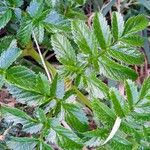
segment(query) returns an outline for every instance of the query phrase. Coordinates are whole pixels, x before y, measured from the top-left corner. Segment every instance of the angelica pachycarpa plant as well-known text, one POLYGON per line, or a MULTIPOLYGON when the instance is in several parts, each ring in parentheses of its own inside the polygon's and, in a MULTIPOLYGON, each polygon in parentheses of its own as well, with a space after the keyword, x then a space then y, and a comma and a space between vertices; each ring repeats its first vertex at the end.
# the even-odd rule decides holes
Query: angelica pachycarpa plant
MULTIPOLYGON (((32 115, 28 113, 21 108, 11 107, 7 105, 1 104, 0 109, 1 118, 12 125, 22 124, 22 132, 27 133, 25 137, 13 136, 8 132, 5 136, 4 144, 0 144, 0 148, 18 150, 33 150, 37 149, 44 150, 50 150, 54 149, 54 145, 65 150, 80 150, 84 147, 89 147, 99 149, 121 150, 124 149, 145 149, 150 147, 149 143, 150 139, 150 128, 149 124, 150 116, 149 108, 150 92, 150 78, 146 79, 142 86, 134 83, 138 75, 132 68, 133 65, 138 65, 142 64, 144 60, 144 56, 140 49, 143 44, 144 40, 138 33, 148 26, 148 21, 145 16, 141 14, 130 18, 125 22, 123 16, 117 12, 112 12, 111 27, 109 26, 105 17, 101 13, 95 12, 92 26, 89 28, 83 20, 72 20, 64 19, 56 12, 45 6, 45 1, 39 0, 32 0, 21 19, 19 19, 20 27, 15 37, 11 36, 7 36, 0 39, 1 43, 0 50, 0 87, 5 86, 11 95, 15 98, 17 102, 33 109, 32 115), (33 51, 32 43, 36 41, 43 44, 44 38, 48 38, 49 33, 51 36, 51 44, 58 60, 61 64, 57 70, 47 63, 46 64, 51 74, 52 78, 50 82, 44 72, 34 71, 25 66, 18 64, 26 52, 33 51), (121 82, 125 88, 125 92, 122 96, 116 88, 109 87, 103 82, 103 78, 109 78, 121 82), (90 129, 89 124, 89 118, 86 113, 85 109, 90 109, 92 117, 96 125, 96 129, 90 129), (81 91, 84 89, 88 94, 88 99, 81 91), (57 20, 52 20, 52 16, 56 16, 57 20), (30 40, 34 33, 34 41, 30 40)), ((4 7, 6 12, 0 17, 0 28, 5 27, 12 16, 19 8, 22 4, 18 1, 14 1, 16 8, 12 10, 10 6, 11 1, 6 1, 5 5, 1 4, 0 7, 4 7)), ((34 59, 38 58, 36 52, 36 56, 32 55, 34 59)))

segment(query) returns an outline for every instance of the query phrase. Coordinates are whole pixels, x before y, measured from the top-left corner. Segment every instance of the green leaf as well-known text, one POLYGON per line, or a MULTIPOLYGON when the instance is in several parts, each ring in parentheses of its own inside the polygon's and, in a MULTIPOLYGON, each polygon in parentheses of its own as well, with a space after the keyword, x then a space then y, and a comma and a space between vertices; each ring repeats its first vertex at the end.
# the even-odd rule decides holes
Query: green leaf
POLYGON ((0 149, 3 150, 7 150, 8 148, 6 145, 6 143, 2 142, 0 144, 0 149))
POLYGON ((51 128, 50 128, 47 133, 46 138, 45 136, 46 142, 51 143, 56 143, 56 139, 57 141, 56 136, 56 132, 51 128))
POLYGON ((21 44, 24 46, 28 44, 31 38, 32 31, 33 27, 32 22, 31 20, 27 20, 22 22, 19 30, 17 34, 17 37, 21 44))
POLYGON ((103 127, 99 128, 98 128, 94 130, 90 131, 84 133, 85 137, 90 137, 91 139, 85 142, 85 145, 90 148, 97 148, 99 150, 103 149, 101 150, 107 150, 107 146, 110 148, 110 144, 109 147, 108 144, 103 145, 104 142, 103 142, 106 137, 107 137, 108 131, 106 128, 101 128, 103 127))
POLYGON ((0 110, 2 114, 2 115, 8 123, 9 122, 13 122, 14 126, 15 125, 19 123, 21 123, 23 125, 22 130, 28 133, 32 133, 31 134, 39 132, 42 128, 42 124, 38 123, 37 120, 36 120, 32 118, 23 111, 19 110, 19 109, 6 106, 5 105, 1 105, 0 110))
POLYGON ((50 89, 51 97, 55 97, 56 95, 56 91, 58 78, 58 74, 56 74, 51 84, 51 85, 50 89))
POLYGON ((136 72, 129 68, 125 66, 123 66, 108 58, 104 56, 103 57, 99 59, 100 73, 101 74, 102 74, 107 77, 114 80, 122 81, 128 78, 129 79, 135 80, 137 77, 137 76, 136 72))
POLYGON ((144 29, 148 26, 148 21, 144 15, 142 14, 132 17, 130 17, 125 24, 125 26, 124 30, 123 35, 130 34, 140 31, 144 29))
POLYGON ((12 94, 13 97, 17 99, 15 100, 19 102, 19 103, 26 104, 29 106, 36 107, 34 106, 38 106, 42 104, 48 99, 44 94, 43 92, 43 95, 36 92, 31 91, 22 89, 23 88, 17 88, 19 87, 9 84, 11 85, 7 85, 7 90, 8 90, 10 94, 12 94))
POLYGON ((53 150, 53 149, 50 145, 43 142, 41 142, 40 145, 40 149, 43 150, 53 150))
POLYGON ((27 12, 29 13, 32 18, 37 18, 40 14, 41 16, 41 14, 43 10, 43 0, 33 0, 29 3, 31 4, 27 7, 27 12))
POLYGON ((33 20, 33 24, 36 26, 39 26, 40 25, 44 27, 44 23, 43 25, 44 21, 49 13, 49 11, 51 10, 47 9, 45 10, 41 13, 39 14, 35 17, 33 17, 35 18, 31 20, 33 20))
POLYGON ((125 116, 123 108, 123 105, 121 104, 123 101, 123 100, 119 94, 119 93, 115 88, 111 88, 110 93, 110 97, 113 104, 113 107, 116 113, 116 115, 122 118, 125 116))
POLYGON ((5 27, 10 20, 12 16, 12 11, 9 9, 4 12, 1 13, 3 14, 0 14, 0 30, 5 27))
POLYGON ((111 145, 112 150, 117 150, 115 149, 120 150, 132 150, 132 143, 127 140, 123 137, 123 138, 119 136, 115 136, 111 141, 110 145, 111 145))
POLYGON ((80 102, 87 106, 91 109, 91 103, 86 96, 81 93, 77 88, 76 86, 72 86, 74 87, 72 88, 75 92, 76 93, 78 98, 79 98, 80 102))
POLYGON ((82 109, 82 108, 77 105, 66 103, 64 105, 63 103, 63 107, 65 110, 65 116, 66 120, 71 126, 72 127, 76 130, 80 132, 84 132, 88 130, 88 118, 87 118, 85 113, 82 109))
POLYGON ((124 22, 123 18, 121 14, 117 12, 113 12, 112 15, 112 34, 114 38, 115 41, 119 40, 117 39, 120 38, 122 36, 124 28, 124 22))
POLYGON ((64 97, 65 91, 65 87, 63 79, 60 79, 58 76, 58 74, 56 74, 52 82, 50 90, 51 97, 55 97, 61 99, 64 97))
POLYGON ((98 100, 96 98, 92 103, 92 107, 95 115, 99 120, 111 127, 113 126, 110 126, 114 124, 113 123, 116 117, 113 111, 105 104, 104 104, 98 100))
POLYGON ((53 10, 51 11, 50 11, 48 15, 46 17, 44 21, 45 22, 52 25, 60 25, 64 23, 66 21, 63 16, 56 11, 57 10, 53 10))
POLYGON ((150 105, 148 105, 148 107, 143 109, 141 106, 141 108, 137 108, 135 109, 135 113, 131 114, 134 115, 134 119, 138 120, 138 122, 142 123, 140 124, 146 123, 149 119, 150 121, 150 114, 149 107, 150 105))
POLYGON ((36 123, 30 122, 27 124, 23 123, 23 126, 22 131, 23 131, 30 134, 37 134, 41 132, 42 132, 43 126, 43 124, 41 123, 36 123))
MULTIPOLYGON (((70 8, 69 8, 65 15, 65 17, 67 17, 69 19, 74 19, 85 20, 86 18, 86 14, 85 16, 84 11, 80 9, 75 9, 77 10, 70 8)), ((78 8, 80 7, 79 5, 78 8)), ((72 2, 73 2, 73 1, 72 0, 72 2)))
POLYGON ((41 24, 38 25, 38 26, 33 29, 33 30, 35 34, 35 36, 39 44, 43 42, 44 38, 44 26, 41 24))
POLYGON ((124 37, 120 38, 120 42, 121 41, 130 45, 135 46, 142 46, 144 43, 144 39, 141 37, 137 35, 128 35, 126 36, 122 36, 124 37))
POLYGON ((65 84, 63 79, 59 79, 57 83, 56 96, 56 98, 61 99, 64 97, 65 91, 65 84))
POLYGON ((0 43, 4 43, 2 44, 0 44, 0 53, 1 53, 8 48, 12 41, 13 41, 14 37, 12 36, 5 36, 1 38, 0 39, 0 43))
POLYGON ((49 97, 50 93, 50 86, 49 82, 47 78, 44 74, 40 73, 39 73, 36 78, 36 86, 38 90, 38 92, 39 90, 41 94, 42 93, 44 95, 48 95, 49 97))
MULTIPOLYGON (((99 138, 97 137, 101 138, 105 138, 107 136, 108 130, 105 128, 97 128, 97 129, 89 131, 83 133, 84 137, 89 137, 90 138, 95 137, 99 138)), ((101 142, 102 142, 102 141, 101 140, 101 142)))
MULTIPOLYGON (((101 145, 102 141, 101 138, 98 137, 93 137, 91 139, 85 142, 85 145, 90 148, 93 148, 93 147, 99 147, 101 145)), ((97 130, 96 130, 97 131, 97 130)), ((100 134, 100 133, 99 134, 100 134)), ((99 135, 100 136, 100 135, 99 135)))
POLYGON ((150 1, 148 0, 138 0, 140 3, 142 5, 149 10, 150 10, 150 1))
POLYGON ((128 103, 131 111, 132 109, 133 111, 134 105, 134 103, 135 105, 138 100, 138 95, 137 86, 135 86, 135 85, 131 80, 127 80, 125 83, 126 94, 128 103))
POLYGON ((60 126, 54 126, 52 127, 53 129, 56 133, 58 141, 59 146, 63 148, 63 149, 74 150, 81 150, 83 146, 82 144, 82 140, 72 131, 60 126))
POLYGON ((83 5, 86 1, 87 0, 75 0, 78 4, 83 5))
POLYGON ((88 78, 87 79, 89 82, 89 88, 91 89, 88 89, 93 91, 92 94, 95 95, 94 93, 93 93, 95 88, 98 88, 98 92, 97 90, 98 93, 102 92, 102 97, 107 97, 108 99, 109 95, 109 89, 105 83, 104 83, 94 75, 92 75, 88 78))
POLYGON ((14 11, 15 17, 18 19, 16 20, 21 20, 22 16, 22 10, 19 8, 15 8, 14 11))
POLYGON ((68 39, 64 36, 60 34, 57 34, 53 35, 51 40, 53 48, 55 52, 56 56, 60 62, 67 65, 72 64, 74 64, 76 61, 76 56, 75 52, 68 39))
POLYGON ((18 58, 21 53, 20 49, 16 47, 18 46, 17 45, 16 40, 13 40, 7 50, 2 52, 0 58, 0 69, 6 69, 11 65, 12 65, 13 62, 18 58))
POLYGON ((147 121, 150 120, 150 110, 149 109, 150 105, 149 101, 146 103, 147 100, 145 100, 145 104, 142 105, 142 104, 144 100, 143 100, 139 102, 134 110, 133 114, 131 115, 135 118, 134 119, 138 121, 139 125, 143 124, 147 124, 147 121))
POLYGON ((110 44, 111 40, 111 36, 109 27, 107 23, 106 18, 105 19, 101 13, 96 13, 94 17, 93 24, 94 32, 98 42, 102 50, 103 49, 107 49, 107 48, 110 44))
POLYGON ((43 22, 43 24, 45 28, 48 32, 55 33, 62 32, 66 31, 64 32, 69 32, 71 31, 70 24, 69 20, 65 19, 64 16, 63 16, 56 11, 55 10, 51 10, 53 11, 49 11, 51 12, 48 14, 43 22))
POLYGON ((38 108, 37 111, 37 115, 38 119, 42 124, 46 124, 47 123, 47 119, 45 114, 43 110, 40 108, 38 108))
POLYGON ((145 99, 144 98, 148 95, 150 95, 150 77, 148 77, 143 83, 143 84, 141 88, 141 90, 139 96, 139 100, 145 99))
POLYGON ((110 141, 115 135, 119 129, 121 124, 121 120, 120 117, 117 117, 113 126, 110 133, 109 134, 105 141, 104 141, 102 145, 104 145, 110 141))
POLYGON ((94 49, 97 49, 97 45, 95 41, 96 41, 95 37, 94 36, 88 27, 85 23, 84 21, 73 21, 72 24, 72 32, 74 39, 74 40, 79 47, 82 53, 83 52, 87 54, 91 54, 94 49))
POLYGON ((124 45, 117 44, 112 47, 111 48, 108 52, 109 55, 117 60, 118 60, 127 64, 132 64, 130 65, 138 64, 142 64, 144 61, 144 55, 137 49, 136 48, 124 45))
POLYGON ((1 112, 4 113, 9 113, 20 118, 31 121, 35 121, 33 119, 24 112, 16 108, 9 107, 4 105, 1 105, 0 108, 1 112))
POLYGON ((34 150, 36 145, 37 145, 38 141, 37 139, 24 137, 18 137, 20 138, 16 137, 10 137, 10 139, 7 143, 7 145, 10 149, 15 150, 26 150, 24 149, 29 150, 34 150))
POLYGON ((19 7, 23 5, 24 1, 22 0, 7 0, 11 6, 15 7, 19 7))
MULTIPOLYGON (((132 123, 128 121, 122 121, 120 128, 120 130, 121 130, 126 133, 132 135, 134 135, 134 137, 138 137, 139 139, 139 135, 136 125, 138 124, 134 122, 132 123)), ((127 118, 126 117, 126 119, 127 119, 127 118)))
POLYGON ((20 88, 27 90, 34 91, 36 92, 37 90, 35 84, 36 86, 36 74, 31 70, 23 66, 16 66, 14 67, 13 67, 7 70, 6 73, 6 80, 11 83, 19 87, 20 88))

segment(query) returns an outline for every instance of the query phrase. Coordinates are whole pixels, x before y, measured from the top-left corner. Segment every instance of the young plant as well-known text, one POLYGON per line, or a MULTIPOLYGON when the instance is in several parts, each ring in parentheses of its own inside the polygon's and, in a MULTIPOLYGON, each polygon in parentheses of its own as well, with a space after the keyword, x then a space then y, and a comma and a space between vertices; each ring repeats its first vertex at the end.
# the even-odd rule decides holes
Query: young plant
MULTIPOLYGON (((148 21, 143 14, 129 18, 125 23, 121 14, 117 12, 113 12, 111 20, 111 29, 106 19, 101 13, 95 13, 93 20, 93 24, 91 28, 86 25, 85 21, 79 20, 72 20, 64 19, 53 10, 49 9, 44 5, 48 2, 40 0, 33 0, 27 8, 24 16, 20 19, 21 25, 17 35, 17 40, 12 37, 5 37, 0 40, 5 44, 0 47, 0 87, 5 86, 9 92, 16 100, 20 104, 32 109, 31 115, 21 107, 11 107, 7 105, 1 104, 0 109, 1 116, 5 121, 11 124, 6 133, 3 133, 5 145, 0 145, 3 149, 22 150, 33 150, 37 149, 44 150, 52 150, 56 146, 65 150, 81 150, 83 147, 112 150, 127 149, 144 149, 149 148, 150 133, 149 118, 150 114, 149 110, 150 90, 150 78, 146 79, 141 87, 133 82, 138 76, 136 72, 132 69, 132 65, 138 65, 143 64, 144 56, 139 49, 143 44, 144 40, 137 33, 148 26, 148 21), (51 73, 51 80, 42 72, 33 71, 25 66, 18 65, 19 59, 27 52, 33 51, 33 47, 31 43, 31 35, 36 43, 38 51, 39 49, 38 43, 43 43, 45 37, 48 38, 48 31, 53 32, 51 39, 52 46, 58 60, 61 64, 57 71, 54 67, 51 71, 51 65, 45 61, 44 67, 48 68, 51 73), (103 81, 104 77, 121 82, 125 85, 125 92, 122 96, 117 89, 108 87, 103 81), (25 134, 19 136, 10 134, 9 129, 21 124, 21 131, 25 134), (90 128, 90 117, 86 114, 87 110, 89 110, 93 122, 95 122, 95 128, 90 128), (89 93, 86 97, 80 90, 89 93), (51 20, 54 14, 57 20, 51 20), (67 27, 64 23, 68 22, 67 27)), ((0 19, 1 21, 0 27, 2 28, 7 24, 11 17, 4 13, 0 19)), ((12 2, 9 0, 2 3, 10 12, 12 2)), ((16 8, 21 6, 23 1, 14 1, 16 8)), ((35 54, 34 57, 41 65, 41 59, 39 62, 39 55, 35 54)), ((78 4, 85 2, 83 1, 77 1, 78 4)))

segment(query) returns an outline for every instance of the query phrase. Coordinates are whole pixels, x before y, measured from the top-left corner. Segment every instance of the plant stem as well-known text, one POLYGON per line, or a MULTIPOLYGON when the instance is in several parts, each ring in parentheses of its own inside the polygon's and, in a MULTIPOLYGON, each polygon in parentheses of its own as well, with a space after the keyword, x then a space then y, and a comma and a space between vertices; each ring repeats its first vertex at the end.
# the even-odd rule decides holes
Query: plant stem
POLYGON ((91 109, 92 109, 92 106, 90 102, 85 95, 84 95, 78 90, 76 86, 73 86, 72 89, 76 92, 77 96, 80 100, 80 101, 91 109))
MULTIPOLYGON (((31 46, 27 47, 27 48, 23 50, 23 52, 22 56, 30 56, 37 62, 42 66, 43 66, 41 62, 41 59, 39 55, 36 51, 32 46, 31 46)), ((52 78, 54 77, 56 73, 56 69, 47 61, 45 59, 45 63, 47 67, 51 74, 52 78)))
POLYGON ((41 51, 36 38, 34 32, 32 32, 33 38, 35 42, 39 55, 43 66, 47 75, 49 82, 51 82, 51 77, 48 69, 44 59, 42 55, 41 51))
MULTIPOLYGON (((23 52, 22 56, 30 56, 37 62, 42 66, 44 65, 41 63, 41 59, 39 55, 32 46, 33 45, 29 45, 26 49, 23 50, 23 52)), ((72 87, 75 92, 76 92, 77 96, 81 102, 87 106, 91 109, 92 109, 91 103, 90 102, 87 98, 87 97, 82 94, 77 88, 77 87, 74 86, 72 87)), ((49 62, 45 60, 45 63, 47 67, 51 74, 52 78, 54 77, 57 71, 56 70, 49 62)))

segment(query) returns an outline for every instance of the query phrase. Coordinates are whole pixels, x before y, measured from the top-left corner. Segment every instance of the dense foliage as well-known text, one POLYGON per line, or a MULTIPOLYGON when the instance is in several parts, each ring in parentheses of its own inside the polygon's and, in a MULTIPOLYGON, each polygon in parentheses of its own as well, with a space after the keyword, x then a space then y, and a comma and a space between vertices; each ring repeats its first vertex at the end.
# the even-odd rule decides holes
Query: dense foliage
MULTIPOLYGON (((43 150, 51 150, 57 147, 66 150, 80 150, 84 148, 91 148, 111 150, 138 149, 148 149, 150 146, 150 109, 150 77, 146 78, 142 85, 136 82, 138 74, 134 69, 134 65, 143 65, 145 57, 141 47, 145 44, 145 39, 140 35, 141 31, 148 27, 149 22, 145 14, 140 14, 127 18, 124 17, 122 13, 117 10, 112 12, 110 18, 105 16, 111 9, 115 2, 113 0, 99 11, 100 4, 93 4, 93 10, 90 22, 86 22, 85 7, 92 1, 78 0, 74 1, 68 0, 64 1, 54 0, 0 0, 0 28, 2 33, 0 40, 0 88, 6 88, 12 96, 16 99, 17 103, 14 107, 4 104, 0 105, 1 122, 7 125, 6 129, 0 131, 3 138, 0 144, 0 149, 25 150, 32 150, 36 149, 43 150), (53 50, 57 60, 57 66, 50 64, 45 57, 53 50), (122 94, 118 88, 105 84, 109 80, 118 83, 124 86, 125 90, 122 94), (16 127, 20 128, 19 135, 10 132, 16 127), (90 126, 91 122, 95 125, 90 126), (31 109, 28 111, 24 108, 31 109)), ((149 10, 140 5, 143 9, 149 10)))

